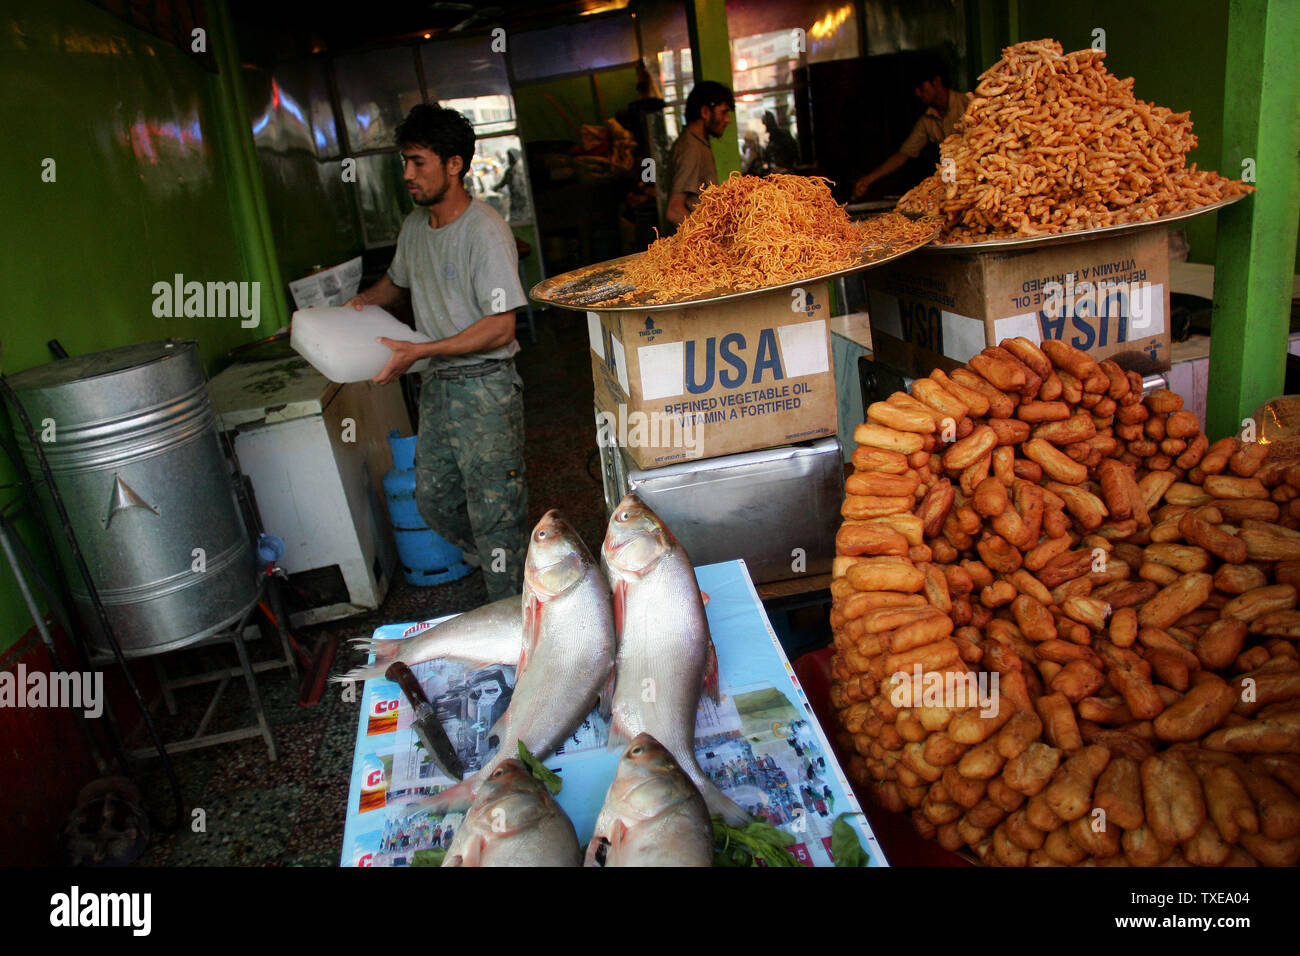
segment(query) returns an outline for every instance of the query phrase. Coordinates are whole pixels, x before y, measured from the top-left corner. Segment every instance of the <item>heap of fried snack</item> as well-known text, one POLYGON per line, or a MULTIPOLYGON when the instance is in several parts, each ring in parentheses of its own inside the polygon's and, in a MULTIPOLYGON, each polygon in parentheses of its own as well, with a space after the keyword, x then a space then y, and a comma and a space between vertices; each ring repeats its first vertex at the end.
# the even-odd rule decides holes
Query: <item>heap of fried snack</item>
POLYGON ((889 810, 911 811, 917 830, 952 850, 967 846, 987 864, 1294 865, 1300 858, 1300 626, 1300 464, 1269 459, 1270 444, 1229 438, 1210 444, 1178 395, 1162 389, 1143 397, 1141 377, 1059 342, 1013 339, 989 348, 949 374, 937 370, 871 407, 856 433, 832 583, 834 648, 831 701, 850 777, 889 810), (996 707, 984 706, 959 688, 997 679, 996 707), (937 675, 951 690, 924 697, 916 675, 937 675))
POLYGON ((651 293, 646 302, 661 303, 696 297, 708 292, 748 291, 830 273, 853 265, 862 253, 924 243, 934 232, 934 222, 914 222, 896 212, 855 223, 835 201, 825 178, 784 175, 761 177, 732 175, 727 181, 702 189, 698 204, 672 236, 660 238, 622 270, 625 278, 639 293, 651 293))
POLYGON ((899 211, 943 216, 946 231, 940 242, 968 242, 1060 233, 1142 221, 1207 205, 1254 188, 1186 163, 1186 153, 1197 145, 1188 112, 1180 113, 1135 98, 1132 78, 1119 80, 1104 68, 1104 51, 1086 49, 1064 54, 1056 40, 1039 40, 1006 47, 1001 60, 982 75, 958 131, 942 142, 940 169, 899 199, 899 211))

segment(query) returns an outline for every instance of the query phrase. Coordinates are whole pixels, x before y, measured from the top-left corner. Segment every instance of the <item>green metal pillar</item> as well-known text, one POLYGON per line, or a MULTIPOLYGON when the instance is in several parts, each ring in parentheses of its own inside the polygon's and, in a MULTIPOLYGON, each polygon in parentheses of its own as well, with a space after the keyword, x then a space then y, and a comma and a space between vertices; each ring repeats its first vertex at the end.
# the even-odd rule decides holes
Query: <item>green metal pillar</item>
POLYGON ((1017 0, 966 0, 967 40, 966 48, 967 72, 965 77, 953 77, 962 90, 973 90, 977 84, 979 75, 991 67, 1000 59, 1002 49, 1010 44, 1012 13, 1014 8, 1018 15, 1017 0))
POLYGON ((1015 42, 1012 34, 1018 31, 1018 0, 971 0, 968 15, 974 22, 978 43, 971 51, 970 84, 966 89, 973 90, 978 76, 998 62, 1005 47, 1015 42))
POLYGON ((233 27, 225 0, 207 0, 208 42, 220 72, 213 80, 213 103, 219 132, 216 142, 226 176, 236 232, 249 277, 260 284, 260 324, 249 331, 251 339, 262 338, 289 321, 285 289, 277 257, 242 83, 233 27))
POLYGON ((1258 192, 1218 214, 1207 424, 1207 435, 1213 440, 1241 430, 1243 420, 1261 404, 1283 392, 1300 200, 1300 3, 1295 0, 1232 0, 1229 17, 1221 173, 1236 178, 1253 165, 1258 192))
MULTIPOLYGON (((694 79, 697 83, 702 80, 715 80, 731 88, 733 81, 730 41, 724 0, 695 0, 689 6, 689 21, 694 79)), ((741 169, 739 142, 734 123, 720 139, 711 140, 719 181, 725 181, 731 173, 741 169)))

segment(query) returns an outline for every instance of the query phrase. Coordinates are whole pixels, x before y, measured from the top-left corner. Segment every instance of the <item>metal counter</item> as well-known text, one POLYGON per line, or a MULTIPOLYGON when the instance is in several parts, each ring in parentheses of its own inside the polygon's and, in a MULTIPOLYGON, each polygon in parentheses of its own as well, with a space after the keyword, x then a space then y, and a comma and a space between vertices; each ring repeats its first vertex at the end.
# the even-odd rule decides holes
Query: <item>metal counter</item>
POLYGON ((603 478, 607 514, 627 492, 635 492, 669 524, 696 566, 744 558, 754 582, 761 583, 829 572, 834 556, 834 538, 841 522, 844 476, 839 440, 832 437, 812 442, 676 464, 652 470, 641 470, 620 447, 601 447, 603 478))

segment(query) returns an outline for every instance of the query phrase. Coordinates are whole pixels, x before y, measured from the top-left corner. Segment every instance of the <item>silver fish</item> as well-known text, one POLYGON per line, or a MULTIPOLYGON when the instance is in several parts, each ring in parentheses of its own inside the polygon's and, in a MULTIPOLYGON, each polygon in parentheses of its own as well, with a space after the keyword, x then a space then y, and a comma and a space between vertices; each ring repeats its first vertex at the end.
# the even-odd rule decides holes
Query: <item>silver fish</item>
POLYGON ((712 813, 721 813, 730 824, 750 823, 749 815, 724 795, 700 768, 694 754, 695 719, 702 690, 718 700, 717 660, 694 570, 684 550, 658 516, 632 493, 622 500, 610 518, 601 556, 612 589, 616 624, 618 631, 617 684, 612 707, 611 743, 648 733, 664 746, 699 789, 712 813))
POLYGON ((713 831, 709 811, 699 791, 670 754, 654 737, 643 733, 636 736, 623 755, 601 811, 585 858, 588 866, 597 865, 604 846, 604 867, 655 866, 712 866, 713 856, 713 831))
POLYGON ((425 630, 405 640, 379 639, 360 639, 353 642, 361 651, 375 654, 375 663, 356 667, 344 674, 331 677, 331 682, 342 683, 382 677, 393 661, 401 661, 409 666, 434 659, 451 658, 465 661, 477 666, 499 663, 514 664, 519 658, 522 647, 522 596, 512 596, 485 605, 425 630))
POLYGON ((525 765, 516 758, 502 761, 482 784, 460 827, 456 832, 441 866, 448 867, 530 866, 578 866, 581 862, 581 853, 573 824, 541 782, 534 778, 525 765))
POLYGON ((614 680, 615 631, 609 589, 599 569, 579 537, 554 509, 545 514, 532 532, 525 565, 522 601, 523 645, 516 671, 516 682, 509 708, 491 732, 501 739, 497 752, 477 773, 456 786, 419 801, 419 805, 438 813, 470 805, 479 786, 503 761, 517 755, 520 741, 539 759, 545 758, 590 712, 597 700, 607 714, 614 680))

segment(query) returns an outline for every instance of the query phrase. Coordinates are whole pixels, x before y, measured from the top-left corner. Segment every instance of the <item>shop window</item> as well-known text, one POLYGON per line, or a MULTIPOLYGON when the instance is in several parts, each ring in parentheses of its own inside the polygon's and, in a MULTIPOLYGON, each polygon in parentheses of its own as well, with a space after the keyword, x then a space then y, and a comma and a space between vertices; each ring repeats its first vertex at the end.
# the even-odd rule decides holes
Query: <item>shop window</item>
POLYGON ((397 152, 390 150, 356 157, 356 194, 367 247, 395 244, 403 220, 413 206, 403 180, 403 161, 397 152))
POLYGON ((849 2, 789 2, 785 0, 728 0, 726 7, 731 40, 732 86, 736 96, 735 126, 744 165, 756 168, 764 157, 781 166, 794 165, 790 144, 798 138, 794 99, 794 71, 809 63, 858 57, 860 50, 856 4, 849 2))
POLYGON ((325 64, 322 60, 298 60, 278 64, 273 72, 245 69, 244 74, 249 106, 253 114, 252 130, 257 148, 286 153, 301 150, 313 153, 318 160, 336 159, 341 155, 334 114, 329 95, 325 64))
POLYGON ((684 121, 684 102, 695 82, 685 8, 683 4, 666 0, 644 0, 637 4, 636 22, 642 52, 648 69, 656 82, 658 95, 664 99, 666 104, 662 114, 662 134, 670 144, 679 134, 684 121))
POLYGON ((423 100, 412 48, 393 48, 337 57, 333 63, 343 124, 351 154, 372 150, 395 148, 395 129, 412 107, 423 100))
POLYGON ((637 40, 633 18, 625 14, 544 29, 508 35, 510 66, 516 83, 525 83, 549 77, 583 73, 634 62, 638 58, 637 40))
POLYGON ((532 208, 522 142, 517 134, 478 139, 470 174, 466 179, 466 186, 472 195, 488 203, 512 225, 528 224, 532 219, 532 208))

